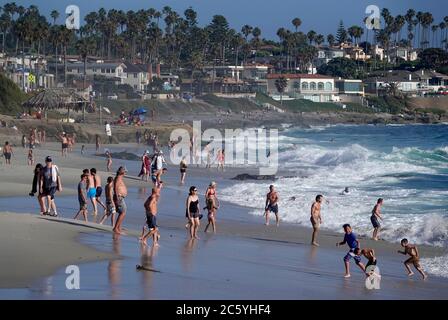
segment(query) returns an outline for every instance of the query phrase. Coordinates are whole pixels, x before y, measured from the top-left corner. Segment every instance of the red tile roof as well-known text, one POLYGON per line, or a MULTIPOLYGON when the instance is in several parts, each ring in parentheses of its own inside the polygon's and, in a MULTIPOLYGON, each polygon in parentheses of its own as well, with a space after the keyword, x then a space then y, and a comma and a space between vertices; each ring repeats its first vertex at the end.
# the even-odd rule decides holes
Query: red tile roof
POLYGON ((268 74, 267 77, 267 79, 276 79, 284 77, 284 78, 289 79, 298 79, 302 78, 311 79, 333 79, 333 77, 324 75, 316 74, 268 74))

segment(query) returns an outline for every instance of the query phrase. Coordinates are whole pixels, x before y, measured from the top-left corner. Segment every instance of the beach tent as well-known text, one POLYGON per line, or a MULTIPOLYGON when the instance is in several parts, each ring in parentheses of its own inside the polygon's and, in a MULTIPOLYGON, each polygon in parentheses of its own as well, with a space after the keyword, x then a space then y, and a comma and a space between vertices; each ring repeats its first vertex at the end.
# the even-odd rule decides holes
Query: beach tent
POLYGON ((146 114, 147 112, 147 110, 145 108, 141 107, 136 109, 135 109, 132 114, 136 116, 146 114))

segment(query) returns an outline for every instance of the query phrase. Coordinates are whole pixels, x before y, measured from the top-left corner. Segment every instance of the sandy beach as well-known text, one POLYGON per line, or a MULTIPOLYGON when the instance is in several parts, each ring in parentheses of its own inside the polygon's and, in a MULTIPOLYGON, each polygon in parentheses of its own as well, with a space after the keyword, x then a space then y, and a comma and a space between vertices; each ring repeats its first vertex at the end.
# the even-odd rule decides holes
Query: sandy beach
MULTIPOLYGON (((162 178, 166 183, 160 202, 158 223, 162 237, 159 248, 141 247, 137 239, 144 221, 143 203, 151 189, 151 185, 135 179, 140 163, 114 159, 113 168, 123 165, 127 166, 130 175, 124 180, 129 188, 128 211, 124 224, 128 236, 113 237, 109 226, 71 220, 77 208, 76 186, 82 169, 96 167, 104 180, 107 176, 104 159, 91 156, 94 146, 86 145, 89 156, 80 156, 79 144, 66 160, 60 157, 59 144, 49 143, 43 148, 36 149, 36 159, 43 161, 45 155, 51 155, 61 171, 64 191, 56 196, 60 218, 40 218, 36 199, 28 196, 31 186, 33 168, 26 166, 25 150, 17 147, 12 167, 0 166, 0 235, 1 245, 0 298, 109 299, 359 299, 446 299, 448 295, 448 279, 431 276, 424 282, 418 275, 408 279, 402 263, 405 257, 396 253, 400 244, 383 241, 375 242, 361 237, 362 246, 376 248, 382 277, 381 290, 366 290, 364 283, 365 277, 352 262, 352 278, 344 280, 342 258, 346 253, 347 247, 336 248, 335 243, 342 240, 342 234, 324 230, 319 235, 320 248, 309 246, 311 229, 294 224, 281 223, 280 227, 264 227, 262 219, 248 214, 248 208, 222 202, 218 217, 218 233, 205 235, 202 231, 206 222, 201 220, 201 240, 189 241, 185 229, 184 205, 188 187, 196 184, 202 196, 210 180, 217 180, 218 188, 238 183, 229 179, 240 173, 246 173, 251 170, 230 168, 223 173, 190 167, 186 185, 180 187, 178 167, 169 166, 168 174, 162 178), (82 277, 81 291, 67 291, 64 286, 66 265, 80 263, 82 277), (55 288, 50 295, 38 294, 41 282, 51 276, 55 288), (135 271, 138 264, 142 265, 150 271, 135 271)), ((418 246, 422 258, 446 255, 443 248, 418 246)), ((111 151, 120 150, 140 154, 144 146, 129 144, 111 146, 111 151)))

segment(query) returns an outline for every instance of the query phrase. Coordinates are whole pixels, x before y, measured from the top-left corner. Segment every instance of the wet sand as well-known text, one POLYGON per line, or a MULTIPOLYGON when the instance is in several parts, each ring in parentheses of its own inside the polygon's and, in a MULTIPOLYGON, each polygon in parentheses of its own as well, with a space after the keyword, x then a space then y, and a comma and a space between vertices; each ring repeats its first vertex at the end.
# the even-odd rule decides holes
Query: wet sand
MULTIPOLYGON (((218 181, 218 187, 232 183, 228 178, 249 170, 229 169, 224 173, 193 168, 189 168, 186 186, 178 186, 178 169, 171 166, 167 176, 162 179, 167 182, 160 203, 158 223, 161 227, 161 245, 159 249, 141 248, 137 238, 144 222, 143 202, 151 190, 151 185, 132 178, 125 179, 131 190, 127 200, 128 210, 124 225, 129 235, 114 239, 107 226, 94 229, 85 227, 83 223, 70 224, 50 222, 37 217, 38 210, 36 199, 27 196, 32 178, 31 168, 24 166, 25 156, 10 170, 1 167, 0 211, 37 213, 35 216, 0 213, 0 237, 5 237, 1 248, 2 256, 7 256, 10 268, 2 268, 0 272, 0 288, 27 287, 31 289, 1 289, 1 298, 124 299, 389 299, 446 299, 448 295, 448 279, 432 277, 422 282, 418 274, 408 280, 402 264, 405 257, 396 253, 400 245, 383 241, 375 242, 361 238, 362 246, 375 248, 383 278, 380 290, 367 290, 364 285, 364 276, 352 261, 352 279, 343 279, 343 260, 347 247, 336 248, 335 243, 342 240, 342 234, 323 230, 319 236, 320 248, 309 246, 310 229, 292 224, 265 227, 261 218, 249 215, 244 207, 223 203, 218 215, 218 235, 203 234, 205 219, 201 220, 201 240, 189 242, 185 228, 184 205, 189 185, 197 185, 202 195, 210 179, 218 181), (81 264, 81 290, 69 291, 65 289, 65 265, 80 260, 84 262, 105 259, 109 260, 81 264), (7 239, 22 233, 29 235, 15 249, 7 239), (47 264, 35 268, 31 263, 36 259, 36 252, 47 264), (160 272, 135 270, 137 263, 160 272), (25 266, 14 277, 14 265, 25 266), (48 278, 53 289, 48 294, 48 278), (81 245, 74 240, 81 235, 81 245), (12 225, 21 230, 8 227, 12 225)), ((67 159, 54 158, 61 170, 65 192, 56 198, 62 218, 72 218, 77 208, 75 188, 81 169, 93 167, 104 169, 104 159, 81 157, 77 151, 67 159)), ((443 248, 420 246, 421 257, 430 257, 443 254, 443 248)), ((114 159, 114 169, 123 164, 127 165, 131 176, 140 164, 114 159)), ((41 158, 55 152, 38 149, 36 153, 41 158)), ((125 149, 139 151, 142 147, 131 145, 125 149)), ((58 146, 49 144, 50 149, 57 150, 58 146)), ((100 172, 104 181, 107 173, 100 172)))

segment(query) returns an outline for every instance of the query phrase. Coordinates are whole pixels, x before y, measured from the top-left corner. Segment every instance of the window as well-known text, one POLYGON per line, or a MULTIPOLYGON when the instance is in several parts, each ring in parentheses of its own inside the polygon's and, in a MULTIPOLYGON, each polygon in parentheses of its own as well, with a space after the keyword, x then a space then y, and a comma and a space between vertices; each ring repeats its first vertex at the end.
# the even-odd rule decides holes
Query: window
POLYGON ((316 83, 315 82, 311 82, 310 85, 310 90, 316 90, 317 88, 316 87, 316 83))
POLYGON ((136 78, 138 77, 138 74, 136 73, 133 74, 135 79, 136 78))
POLYGON ((308 82, 303 82, 302 85, 302 90, 309 90, 309 87, 308 82))
POLYGON ((105 73, 105 69, 103 68, 101 68, 101 73, 105 73))
POLYGON ((325 85, 325 90, 328 91, 332 91, 333 89, 332 83, 330 82, 326 82, 325 85))
POLYGON ((324 83, 323 82, 319 82, 318 85, 318 90, 324 90, 324 83))
POLYGON ((135 85, 133 86, 136 91, 137 89, 137 85, 135 85))
POLYGON ((97 68, 93 68, 93 72, 96 73, 97 72, 97 68))

